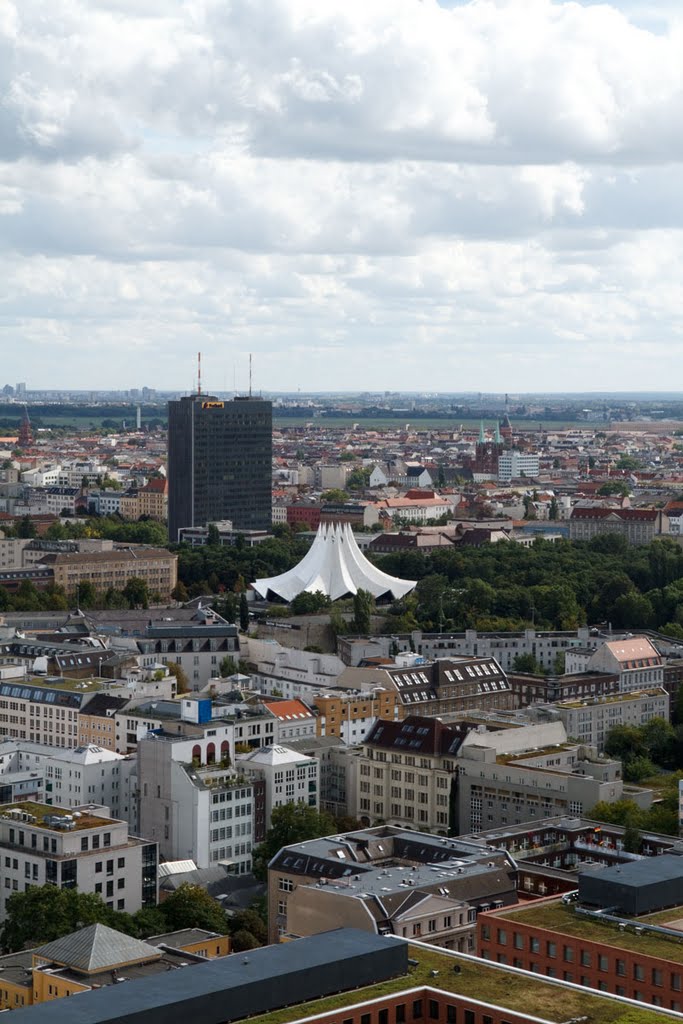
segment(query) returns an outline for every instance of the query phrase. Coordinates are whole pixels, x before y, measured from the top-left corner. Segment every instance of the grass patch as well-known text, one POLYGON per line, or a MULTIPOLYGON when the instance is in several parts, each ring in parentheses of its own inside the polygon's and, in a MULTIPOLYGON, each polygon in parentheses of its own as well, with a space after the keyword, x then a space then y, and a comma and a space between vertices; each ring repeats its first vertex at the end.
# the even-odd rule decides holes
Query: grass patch
MULTIPOLYGON (((644 933, 637 935, 631 930, 621 932, 617 925, 607 921, 603 922, 577 914, 573 908, 560 904, 544 904, 536 907, 532 906, 516 913, 507 912, 496 915, 496 920, 501 918, 554 931, 564 935, 606 944, 613 947, 649 955, 678 963, 683 963, 683 945, 673 938, 644 933)), ((668 915, 669 919, 675 919, 677 911, 670 911, 668 915)), ((633 924, 640 923, 634 919, 633 924)))
POLYGON ((457 957, 447 956, 438 950, 428 951, 419 947, 410 947, 409 956, 419 962, 419 966, 410 970, 406 976, 265 1014, 251 1019, 250 1024, 284 1024, 302 1018, 344 1009, 360 1002, 398 993, 405 990, 427 986, 501 1006, 511 1011, 524 1012, 558 1023, 577 1017, 586 1017, 601 1024, 651 1024, 659 1018, 646 1009, 630 1008, 594 992, 573 990, 487 966, 485 961, 473 962, 457 957), (456 963, 462 968, 458 975, 452 971, 456 963), (431 970, 439 970, 438 977, 431 977, 431 970))

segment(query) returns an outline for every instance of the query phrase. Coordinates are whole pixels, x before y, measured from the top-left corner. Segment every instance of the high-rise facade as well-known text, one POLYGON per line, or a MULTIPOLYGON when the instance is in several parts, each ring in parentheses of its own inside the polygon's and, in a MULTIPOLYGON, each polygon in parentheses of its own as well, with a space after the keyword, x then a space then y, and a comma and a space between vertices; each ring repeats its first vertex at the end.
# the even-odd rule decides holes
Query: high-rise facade
POLYGON ((236 529, 269 529, 271 525, 272 431, 272 406, 270 402, 257 397, 240 397, 225 402, 209 395, 194 394, 169 403, 168 450, 168 499, 169 539, 177 542, 179 529, 229 519, 236 529))

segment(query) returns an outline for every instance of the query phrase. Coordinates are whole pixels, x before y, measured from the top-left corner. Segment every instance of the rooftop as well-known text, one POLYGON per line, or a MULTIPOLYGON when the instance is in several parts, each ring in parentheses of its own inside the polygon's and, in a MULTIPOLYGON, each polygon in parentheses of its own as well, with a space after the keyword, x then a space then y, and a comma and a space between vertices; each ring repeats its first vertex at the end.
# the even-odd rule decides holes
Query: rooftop
POLYGON ((534 979, 526 972, 487 965, 485 961, 424 945, 410 945, 409 957, 417 963, 406 976, 299 1005, 292 1006, 250 1019, 249 1024, 284 1024, 353 1006, 358 1003, 425 986, 479 1000, 514 1011, 532 1014, 537 1018, 554 1024, 577 1019, 589 1020, 601 1024, 620 1024, 628 1019, 628 1024, 655 1024, 656 1020, 679 1019, 678 1015, 663 1013, 661 1017, 652 1013, 653 1007, 636 1008, 596 992, 534 979), (457 974, 452 970, 455 963, 460 969, 457 974))
POLYGON ((87 808, 71 808, 67 809, 30 801, 23 801, 11 804, 0 805, 0 818, 6 820, 16 820, 17 824, 31 825, 38 828, 46 829, 63 834, 68 831, 73 831, 119 824, 117 820, 95 814, 87 808), (66 819, 69 823, 70 828, 60 827, 55 823, 56 819, 66 819), (22 813, 28 817, 22 818, 22 813))
POLYGON ((629 691, 608 695, 589 697, 583 700, 567 700, 556 702, 557 707, 570 709, 591 706, 617 703, 653 697, 666 697, 667 694, 663 687, 654 687, 654 688, 638 691, 629 691))
MULTIPOLYGON (((502 918, 543 929, 633 952, 638 952, 683 964, 683 946, 680 938, 645 932, 638 934, 632 929, 620 930, 617 923, 607 921, 596 916, 587 916, 577 913, 575 907, 565 905, 557 899, 546 901, 536 901, 530 905, 519 908, 509 908, 495 912, 495 919, 502 918)), ((668 920, 673 921, 683 918, 683 906, 670 910, 668 920)), ((659 925, 664 925, 661 915, 657 915, 659 925)))

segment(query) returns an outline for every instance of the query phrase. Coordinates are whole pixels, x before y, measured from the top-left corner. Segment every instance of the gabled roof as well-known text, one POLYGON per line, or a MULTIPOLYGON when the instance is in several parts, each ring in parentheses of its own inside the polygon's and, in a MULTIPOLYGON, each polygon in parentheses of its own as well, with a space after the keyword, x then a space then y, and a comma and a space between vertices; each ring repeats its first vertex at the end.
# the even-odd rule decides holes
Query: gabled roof
POLYGON ((275 717, 282 721, 290 721, 306 719, 311 719, 315 717, 312 712, 303 701, 296 699, 289 700, 269 699, 262 699, 262 702, 275 717))
POLYGON ((34 956, 63 965, 87 974, 103 971, 122 965, 159 959, 161 954, 158 949, 146 943, 98 923, 86 927, 33 950, 34 956))

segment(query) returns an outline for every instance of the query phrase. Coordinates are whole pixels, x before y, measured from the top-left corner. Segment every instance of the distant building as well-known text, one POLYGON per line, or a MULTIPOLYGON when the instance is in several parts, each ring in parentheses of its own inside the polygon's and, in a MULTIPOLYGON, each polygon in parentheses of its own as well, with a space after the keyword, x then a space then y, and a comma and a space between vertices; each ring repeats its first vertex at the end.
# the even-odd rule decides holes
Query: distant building
POLYGON ((649 689, 662 686, 664 682, 664 660, 655 647, 651 640, 644 636, 630 636, 623 639, 606 641, 595 651, 577 649, 567 652, 565 663, 568 671, 575 672, 603 672, 618 675, 620 691, 649 689))
POLYGON ((614 534, 622 536, 631 544, 640 545, 648 544, 659 534, 668 532, 667 515, 662 509, 586 507, 574 506, 569 518, 569 540, 589 540, 601 534, 614 534))
POLYGON ((509 482, 514 479, 525 478, 535 479, 539 476, 540 468, 540 455, 509 449, 501 451, 498 457, 498 470, 497 479, 501 482, 509 482))
POLYGON ((269 530, 271 525, 272 435, 272 404, 258 397, 241 397, 227 402, 208 395, 194 394, 169 403, 168 456, 168 506, 170 539, 176 542, 181 528, 200 526, 229 518, 236 529, 269 530))

